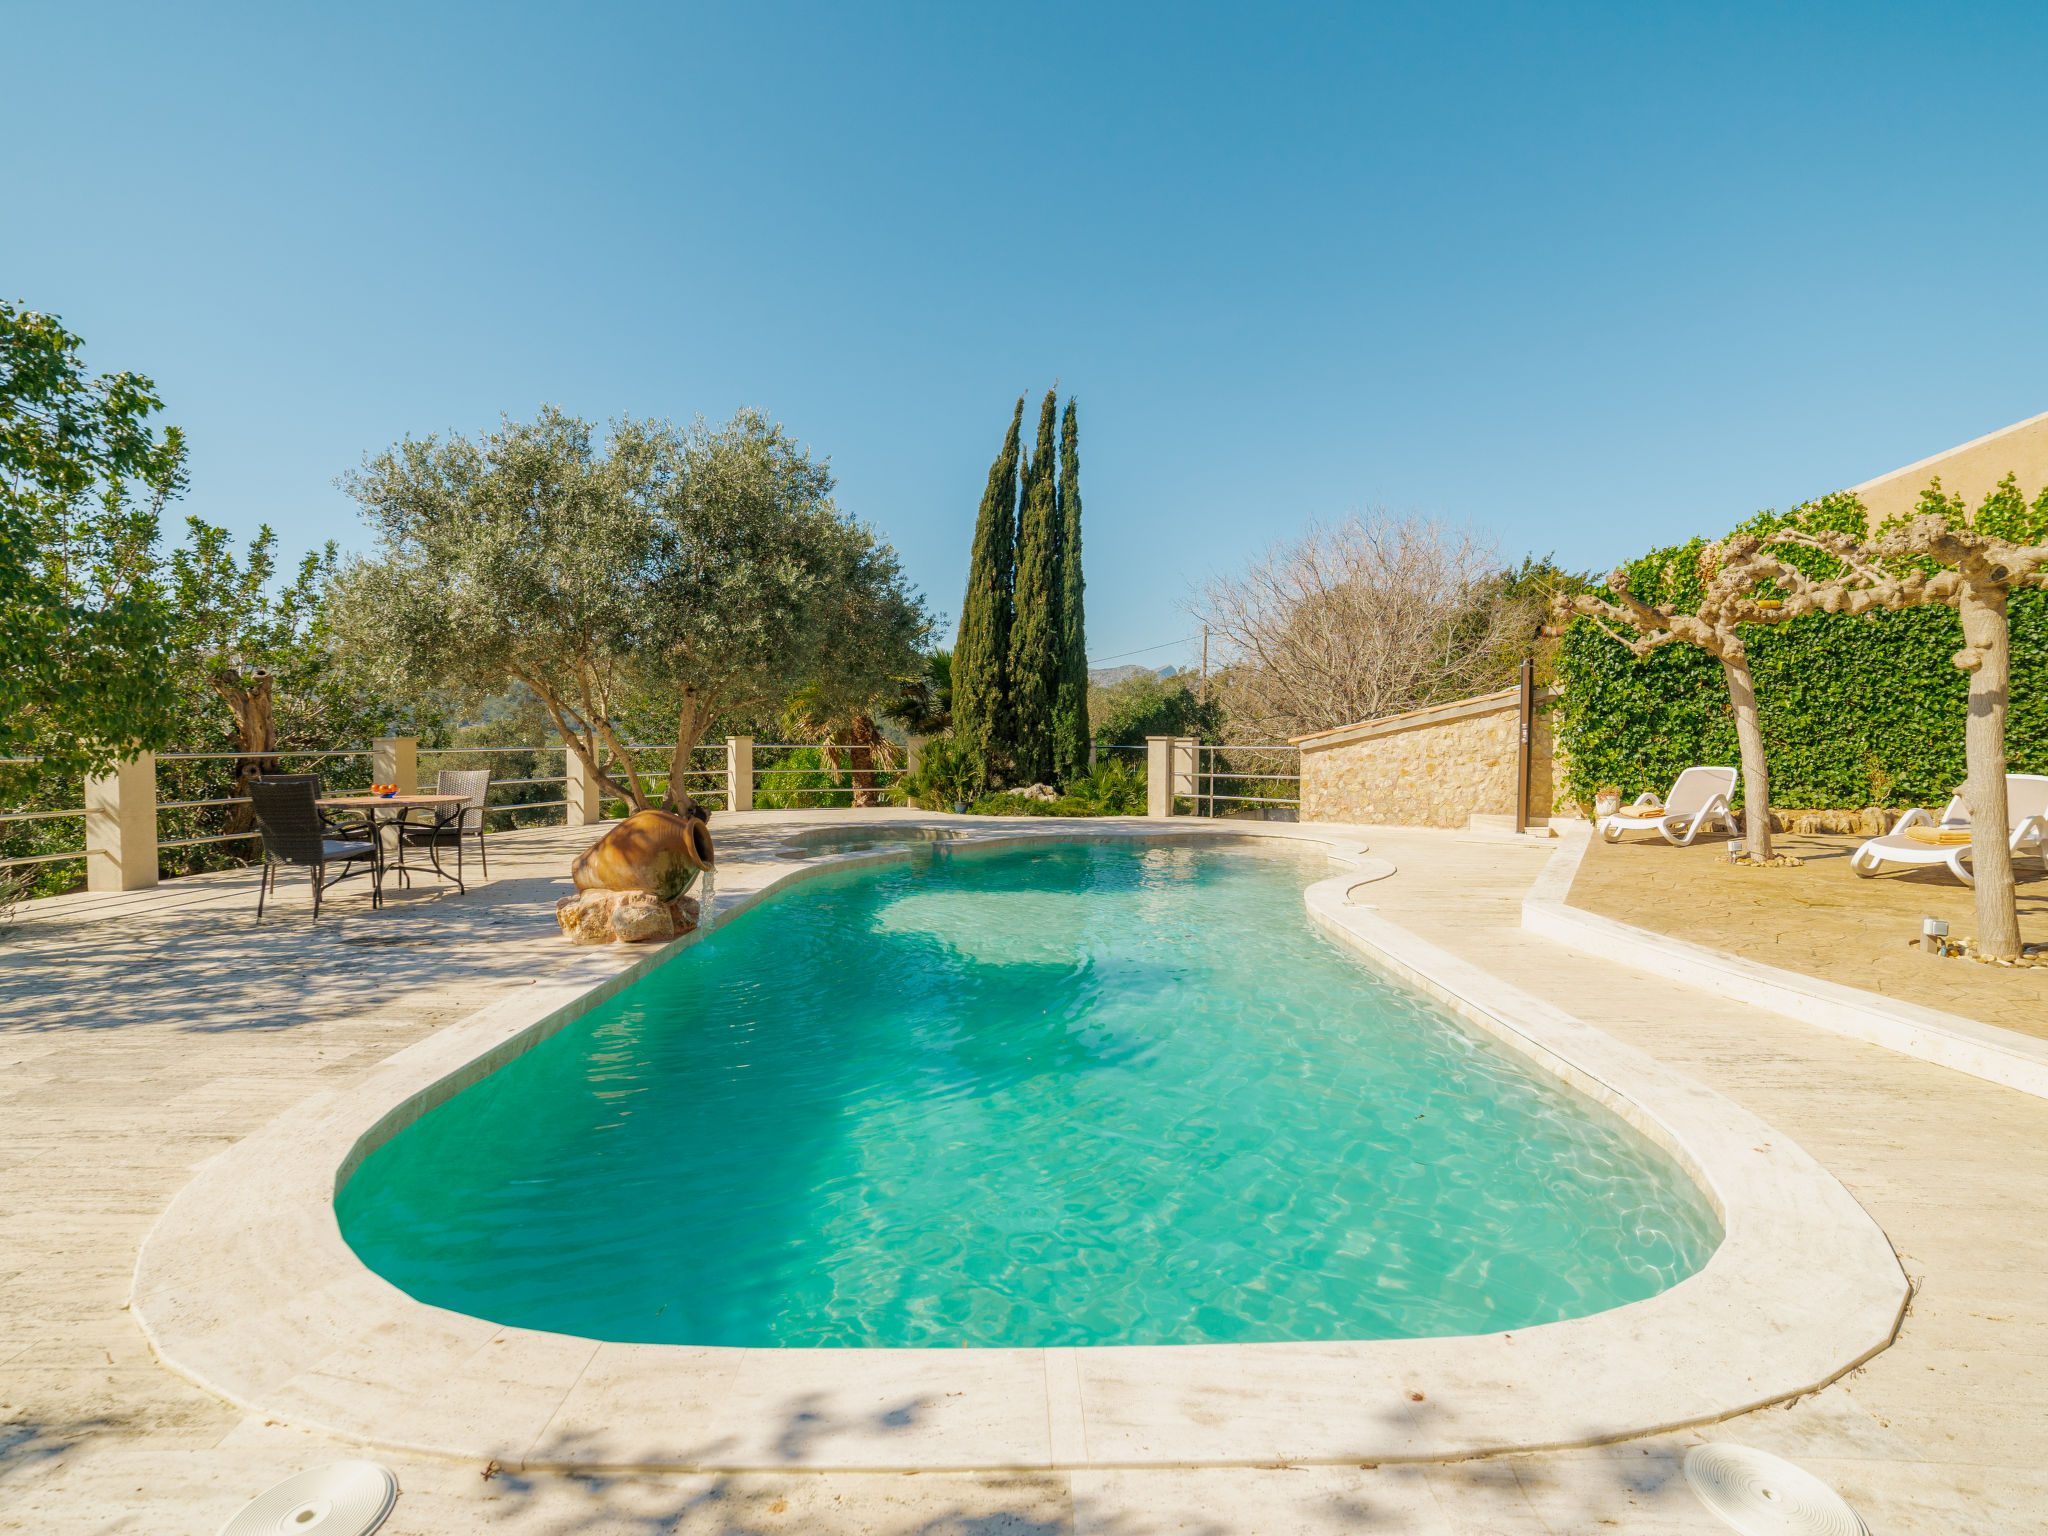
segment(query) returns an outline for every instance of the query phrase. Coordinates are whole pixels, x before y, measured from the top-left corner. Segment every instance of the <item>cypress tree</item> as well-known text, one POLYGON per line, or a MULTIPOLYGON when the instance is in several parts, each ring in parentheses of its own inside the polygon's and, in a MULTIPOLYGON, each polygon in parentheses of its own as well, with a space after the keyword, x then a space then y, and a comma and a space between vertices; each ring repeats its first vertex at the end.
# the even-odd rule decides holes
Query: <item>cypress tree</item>
POLYGON ((1081 530, 1082 503, 1078 483, 1078 427, 1075 401, 1069 398, 1062 423, 1058 512, 1060 560, 1060 638, 1054 716, 1054 770, 1062 785, 1087 772, 1091 739, 1087 694, 1088 689, 1081 530))
POLYGON ((1021 418, 1025 398, 1019 397, 1003 447, 992 465, 978 515, 968 579, 952 661, 954 733, 983 786, 998 778, 1013 758, 1007 672, 1013 616, 1017 489, 1021 418))
POLYGON ((1015 748, 1015 778, 1018 783, 1038 783, 1053 777, 1054 715, 1061 656, 1059 533, 1055 435, 1057 395, 1049 390, 1042 405, 1036 448, 1024 478, 1018 537, 1014 619, 1009 658, 1009 691, 1015 748))

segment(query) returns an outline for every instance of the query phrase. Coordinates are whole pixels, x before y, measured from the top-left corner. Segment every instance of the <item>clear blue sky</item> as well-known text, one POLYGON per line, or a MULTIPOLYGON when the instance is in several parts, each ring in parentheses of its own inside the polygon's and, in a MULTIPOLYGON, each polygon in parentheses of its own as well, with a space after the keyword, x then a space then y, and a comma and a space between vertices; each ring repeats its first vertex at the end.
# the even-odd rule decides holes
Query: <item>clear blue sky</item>
POLYGON ((333 477, 406 433, 474 432, 552 401, 579 413, 722 417, 744 403, 764 408, 834 461, 843 505, 882 528, 939 610, 958 610, 974 507, 1013 399, 1057 380, 1081 399, 1092 654, 1099 660, 1185 635, 1189 584, 1312 520, 1375 504, 1479 524, 1504 546, 1590 566, 1867 477, 2048 407, 2048 8, 1847 6, 658 6, 196 7, 9 4, 0 19, 8 60, 0 107, 0 289, 81 331, 93 365, 153 374, 194 443, 190 509, 244 531, 269 519, 292 550, 363 535, 333 477))

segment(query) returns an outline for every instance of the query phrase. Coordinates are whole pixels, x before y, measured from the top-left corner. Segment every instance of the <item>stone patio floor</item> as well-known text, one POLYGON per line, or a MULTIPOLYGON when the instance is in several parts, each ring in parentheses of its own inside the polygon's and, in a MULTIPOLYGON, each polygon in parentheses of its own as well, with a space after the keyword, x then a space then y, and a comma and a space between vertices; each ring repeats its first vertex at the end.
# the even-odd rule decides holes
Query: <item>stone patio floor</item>
MULTIPOLYGON (((1735 1439, 1796 1458, 1850 1498, 1877 1534, 2038 1531, 2048 1515, 2048 1102, 1569 952, 1519 929, 1518 904, 1545 853, 1446 833, 1371 828, 1366 836, 1401 872, 1362 891, 1388 918, 1695 1075, 1796 1139, 1840 1177, 1890 1234, 1919 1290, 1898 1342, 1842 1381, 1805 1399, 1695 1432, 1582 1451, 1432 1466, 965 1475, 485 1476, 485 1468, 388 1457, 405 1489, 386 1532, 654 1532, 1071 1533, 1392 1531, 1446 1533, 1721 1532, 1684 1486, 1678 1459, 1703 1437, 1735 1439)), ((420 891, 375 914, 347 887, 314 927, 300 886, 256 928, 252 874, 181 880, 153 892, 37 902, 0 942, 0 1530, 46 1533, 212 1531, 253 1494, 299 1469, 355 1454, 349 1447, 243 1415, 157 1366, 123 1308, 137 1245, 197 1165, 297 1103, 565 961, 550 915, 569 857, 591 831, 547 828, 492 838, 492 879, 461 896, 420 891)), ((724 881, 740 886, 794 827, 851 819, 854 813, 761 813, 714 819, 724 881)))
MULTIPOLYGON (((1976 932, 1973 892, 1945 869, 1895 867, 1871 879, 1855 876, 1848 860, 1863 838, 1781 833, 1775 847, 1805 861, 1802 867, 1758 869, 1727 864, 1724 836, 1716 834, 1683 849, 1639 834, 1615 844, 1594 841, 1571 889, 1571 904, 1613 919, 1797 972, 2048 1039, 2048 967, 2000 968, 1969 961, 1936 961, 1907 945, 1918 938, 1922 916, 1943 918, 1956 938, 1976 932)), ((2048 943, 2048 871, 2037 858, 2016 860, 2021 935, 2027 943, 2048 943)))

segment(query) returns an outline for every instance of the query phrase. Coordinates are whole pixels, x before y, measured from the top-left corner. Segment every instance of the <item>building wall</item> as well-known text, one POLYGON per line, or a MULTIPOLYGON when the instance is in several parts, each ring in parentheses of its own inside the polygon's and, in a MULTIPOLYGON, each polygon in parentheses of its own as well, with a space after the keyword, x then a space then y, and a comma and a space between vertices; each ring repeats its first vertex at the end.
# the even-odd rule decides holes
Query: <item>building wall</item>
POLYGON ((1869 511, 1872 530, 1897 513, 1909 512, 1930 480, 1939 475, 1945 492, 1962 495, 1972 512, 2007 473, 2013 473, 2030 502, 2048 482, 2048 412, 1852 487, 1869 511))
MULTIPOLYGON (((1302 820, 1464 829, 1474 814, 1512 817, 1517 807, 1519 709, 1517 696, 1511 692, 1446 705, 1302 739, 1302 820)), ((1539 708, 1531 753, 1531 817, 1539 822, 1552 812, 1562 774, 1546 711, 1539 708)))

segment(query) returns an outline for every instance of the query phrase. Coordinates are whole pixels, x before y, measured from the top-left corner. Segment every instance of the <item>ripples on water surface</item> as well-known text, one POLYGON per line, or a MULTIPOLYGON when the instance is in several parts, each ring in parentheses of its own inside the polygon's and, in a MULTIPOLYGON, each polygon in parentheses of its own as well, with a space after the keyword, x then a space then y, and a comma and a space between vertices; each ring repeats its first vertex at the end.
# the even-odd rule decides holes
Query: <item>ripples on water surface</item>
POLYGON ((1388 1337, 1485 1332, 1582 1315, 1654 1294, 1700 1267, 1721 1236, 1711 1209, 1670 1160, 1619 1122, 1348 956, 1308 924, 1300 891, 1333 867, 1316 854, 1089 844, 952 856, 821 878, 740 917, 591 1014, 425 1117, 370 1157, 337 1200, 344 1235, 367 1264, 421 1300, 504 1323, 623 1341, 759 1346, 1143 1344, 1388 1337))

